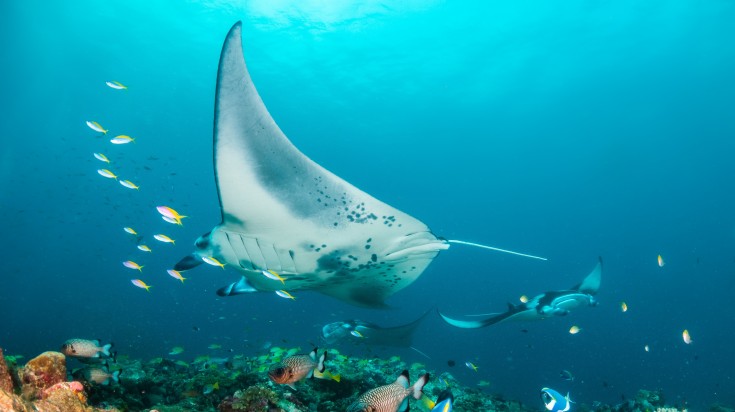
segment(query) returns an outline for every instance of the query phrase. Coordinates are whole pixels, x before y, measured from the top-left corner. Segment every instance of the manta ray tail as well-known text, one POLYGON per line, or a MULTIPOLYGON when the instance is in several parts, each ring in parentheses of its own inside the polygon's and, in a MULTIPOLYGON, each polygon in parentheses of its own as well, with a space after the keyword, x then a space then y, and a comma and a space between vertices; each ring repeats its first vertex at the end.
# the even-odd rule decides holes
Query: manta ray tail
POLYGON ((459 244, 477 247, 490 250, 511 254, 530 258, 547 261, 547 258, 537 256, 508 250, 494 247, 480 244, 476 243, 459 240, 448 240, 449 243, 454 244, 459 244))
POLYGON ((484 327, 497 323, 507 318, 506 314, 500 314, 476 321, 462 320, 451 318, 445 315, 440 312, 438 312, 445 322, 451 325, 459 328, 468 329, 472 329, 484 327))

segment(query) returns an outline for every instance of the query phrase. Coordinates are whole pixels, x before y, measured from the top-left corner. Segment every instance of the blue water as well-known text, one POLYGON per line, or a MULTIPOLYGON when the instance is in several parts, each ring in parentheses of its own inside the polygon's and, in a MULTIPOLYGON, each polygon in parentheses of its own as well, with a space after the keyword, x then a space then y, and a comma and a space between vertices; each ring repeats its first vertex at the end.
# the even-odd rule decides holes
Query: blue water
POLYGON ((669 402, 701 410, 716 402, 735 405, 733 290, 735 286, 735 116, 735 5, 729 1, 501 2, 384 1, 380 2, 256 1, 113 1, 42 2, 8 1, 0 5, 1 65, 0 221, 3 257, 0 297, 0 347, 27 357, 58 348, 68 338, 83 337, 114 341, 119 352, 144 359, 166 355, 173 346, 185 346, 184 360, 208 352, 207 345, 217 342, 236 353, 259 354, 264 343, 309 348, 324 323, 354 317, 387 325, 410 321, 432 306, 451 314, 501 311, 521 295, 571 287, 587 274, 601 255, 605 263, 599 308, 583 308, 565 317, 533 323, 508 323, 477 330, 459 330, 432 315, 417 333, 415 344, 430 360, 409 349, 378 349, 368 354, 363 347, 338 347, 356 357, 398 355, 453 374, 468 385, 488 379, 491 391, 539 406, 538 389, 548 385, 584 404, 597 400, 613 404, 641 389, 662 389, 669 402), (376 197, 426 222, 437 235, 484 243, 547 257, 545 262, 458 246, 440 254, 418 281, 389 300, 390 310, 359 309, 319 294, 302 292, 294 302, 269 293, 220 299, 213 291, 239 277, 233 270, 206 266, 187 273, 184 285, 164 272, 193 249, 193 241, 220 221, 212 165, 212 122, 215 76, 221 44, 231 24, 242 19, 245 54, 252 77, 271 114, 297 147, 317 162, 376 197), (116 173, 141 185, 136 192, 98 175, 93 152, 106 153, 116 173), (85 126, 87 119, 136 138, 135 144, 115 146, 85 126), (164 203, 190 216, 180 228, 163 222, 154 208, 164 203), (123 226, 132 226, 147 238, 152 254, 138 251, 123 226), (145 266, 141 276, 120 264, 129 258, 145 266), (150 235, 163 232, 177 240, 175 245, 157 243, 150 235), (149 293, 130 285, 135 276, 154 286, 149 293), (123 82, 130 90, 116 91, 104 85, 109 79, 123 82), (574 383, 558 379, 562 368, 574 372, 574 383), (687 328, 695 342, 686 346, 680 335, 687 328), (467 360, 479 366, 477 373, 462 366, 467 360), (569 335, 569 326, 580 325, 582 333, 569 335), (667 263, 660 269, 655 260, 660 253, 667 263), (629 312, 620 312, 620 301, 628 302, 629 312))

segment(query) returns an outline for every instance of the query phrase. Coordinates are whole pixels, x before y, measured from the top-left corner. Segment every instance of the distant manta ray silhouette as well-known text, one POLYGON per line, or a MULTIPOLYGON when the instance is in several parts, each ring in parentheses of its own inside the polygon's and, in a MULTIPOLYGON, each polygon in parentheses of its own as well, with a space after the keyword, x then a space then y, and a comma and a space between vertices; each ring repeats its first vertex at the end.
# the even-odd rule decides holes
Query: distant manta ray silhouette
POLYGON ((424 223, 376 199, 330 172, 304 155, 289 141, 268 112, 251 79, 243 56, 240 21, 229 30, 222 49, 217 78, 214 123, 214 166, 222 217, 222 222, 195 242, 197 251, 176 263, 175 270, 188 270, 202 263, 203 258, 214 258, 244 274, 240 280, 218 290, 220 297, 258 291, 279 291, 313 290, 358 306, 381 307, 387 297, 413 283, 439 252, 449 248, 450 243, 462 243, 539 259, 543 258, 466 242, 441 239, 434 235, 424 223))

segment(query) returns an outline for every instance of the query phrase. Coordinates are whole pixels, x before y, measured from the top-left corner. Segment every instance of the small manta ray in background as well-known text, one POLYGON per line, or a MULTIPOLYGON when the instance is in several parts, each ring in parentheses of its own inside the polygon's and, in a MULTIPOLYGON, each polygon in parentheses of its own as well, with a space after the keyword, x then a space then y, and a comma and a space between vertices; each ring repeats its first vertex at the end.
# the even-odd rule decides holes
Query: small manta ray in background
POLYGON ((197 251, 178 262, 173 269, 180 271, 198 266, 205 259, 219 261, 242 272, 242 279, 218 290, 220 297, 259 291, 278 291, 313 290, 355 305, 369 307, 384 307, 386 298, 414 282, 440 251, 448 249, 451 243, 466 244, 544 260, 538 257, 466 242, 442 239, 434 235, 424 223, 358 189, 305 156, 285 136, 267 110, 253 83, 244 60, 241 36, 241 23, 237 22, 229 31, 222 48, 217 77, 214 122, 214 167, 222 217, 222 222, 195 242, 197 251))
POLYGON ((572 310, 582 306, 596 306, 598 303, 594 296, 599 290, 602 272, 602 258, 598 258, 598 263, 591 273, 586 276, 582 282, 569 290, 553 291, 546 292, 533 298, 524 303, 516 305, 508 303, 508 311, 501 313, 474 315, 467 316, 488 316, 484 319, 478 320, 461 320, 449 317, 441 313, 441 317, 448 323, 453 326, 466 329, 479 328, 510 320, 521 321, 538 320, 553 316, 565 316, 572 310))
POLYGON ((371 345, 377 345, 397 347, 410 347, 412 344, 413 335, 415 331, 421 323, 431 311, 428 311, 419 318, 407 324, 390 327, 382 327, 373 323, 356 320, 351 320, 336 322, 325 325, 322 329, 322 337, 326 343, 332 345, 340 341, 351 341, 357 343, 363 343, 371 345))

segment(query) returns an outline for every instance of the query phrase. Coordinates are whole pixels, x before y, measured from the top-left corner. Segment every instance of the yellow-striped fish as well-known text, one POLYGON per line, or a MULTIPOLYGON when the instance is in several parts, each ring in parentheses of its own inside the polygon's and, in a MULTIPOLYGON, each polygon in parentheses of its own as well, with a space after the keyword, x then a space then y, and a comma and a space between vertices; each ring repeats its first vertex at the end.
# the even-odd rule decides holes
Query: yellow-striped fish
POLYGON ((186 280, 179 271, 173 269, 169 269, 168 271, 167 269, 167 273, 174 278, 180 280, 183 284, 184 280, 186 280))
POLYGON ((272 270, 261 270, 262 274, 268 278, 273 280, 277 280, 283 282, 281 283, 285 284, 285 280, 276 272, 272 270))
POLYGON ((687 344, 691 344, 693 341, 688 330, 685 329, 682 334, 683 341, 687 344))
POLYGON ((123 135, 119 135, 114 138, 110 140, 111 143, 119 145, 122 144, 127 144, 135 141, 135 139, 130 137, 131 136, 123 135))
POLYGON ((621 306, 620 304, 621 310, 623 312, 627 312, 628 308, 627 304, 625 302, 621 302, 621 306))
POLYGON ((97 172, 102 176, 108 178, 116 179, 117 181, 117 176, 112 172, 107 169, 98 169, 97 172))
POLYGON ((127 188, 138 190, 139 190, 139 186, 128 180, 123 180, 119 181, 121 185, 127 188))
POLYGON ((147 252, 152 252, 152 251, 147 245, 141 244, 136 246, 138 247, 137 248, 142 251, 147 252))
POLYGON ((124 227, 123 230, 128 233, 133 235, 137 235, 137 233, 133 228, 129 227, 124 227))
POLYGON ((213 266, 218 266, 224 269, 225 264, 220 262, 219 260, 213 257, 209 257, 206 256, 201 258, 204 262, 213 266))
POLYGON ((142 272, 142 268, 145 266, 142 266, 133 261, 128 260, 121 263, 128 268, 138 270, 142 272))
POLYGON ((569 333, 572 334, 576 334, 580 332, 581 330, 581 328, 575 325, 576 326, 572 326, 569 330, 569 333))
POLYGON ((109 164, 110 162, 110 161, 104 154, 100 153, 93 153, 94 157, 99 160, 109 164))
POLYGON ((175 244, 175 241, 169 237, 163 234, 157 234, 153 237, 157 240, 161 242, 175 244))
POLYGON ((657 260, 657 262, 659 267, 663 267, 665 264, 664 260, 661 255, 658 255, 657 260))
POLYGON ((134 279, 130 281, 136 286, 140 288, 142 288, 149 292, 149 290, 152 286, 147 285, 145 282, 139 279, 134 279))
POLYGON ((126 90, 129 88, 119 82, 115 81, 107 81, 106 84, 109 87, 118 90, 126 90))
POLYGON ((170 223, 174 223, 180 225, 182 224, 181 221, 184 218, 189 217, 184 215, 179 214, 176 210, 167 206, 157 206, 157 210, 164 218, 168 217, 170 219, 163 219, 170 223))
POLYGON ((288 292, 284 290, 277 290, 275 293, 279 296, 283 298, 285 298, 295 300, 295 297, 293 296, 288 292))
POLYGON ((86 125, 91 129, 95 131, 100 133, 107 134, 109 130, 104 129, 100 124, 94 121, 86 121, 86 125))

